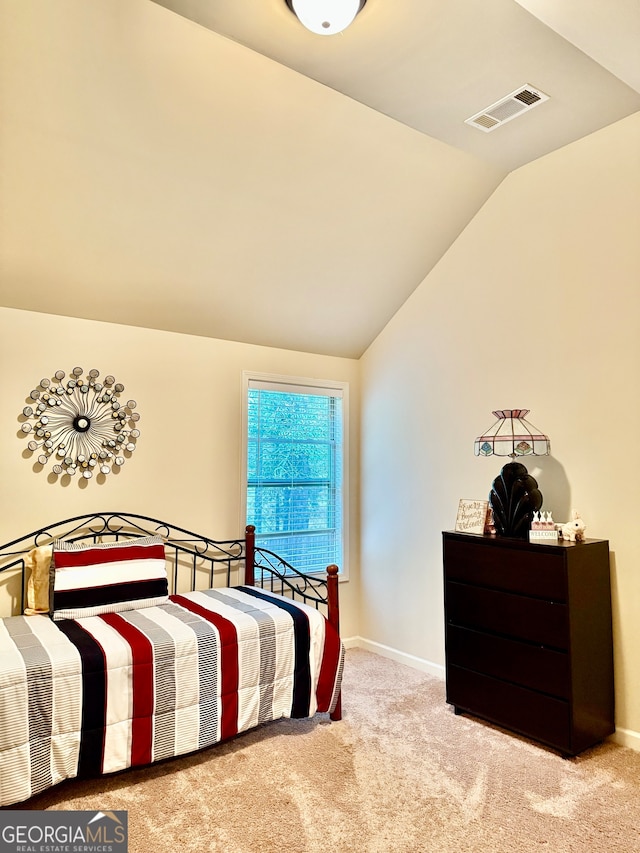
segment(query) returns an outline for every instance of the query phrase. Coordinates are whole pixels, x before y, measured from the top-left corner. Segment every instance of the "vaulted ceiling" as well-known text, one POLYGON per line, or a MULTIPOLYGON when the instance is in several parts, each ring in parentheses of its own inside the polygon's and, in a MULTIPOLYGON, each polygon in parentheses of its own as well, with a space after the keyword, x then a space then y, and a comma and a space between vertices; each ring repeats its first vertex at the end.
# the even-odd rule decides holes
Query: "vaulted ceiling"
POLYGON ((323 38, 305 31, 283 0, 154 0, 164 6, 420 132, 509 171, 639 109, 640 75, 640 7, 637 0, 563 0, 482 0, 369 0, 352 26, 339 35, 323 38), (539 112, 490 134, 476 131, 463 122, 525 84, 543 90, 551 99, 539 112))
POLYGON ((0 167, 6 200, 0 212, 0 297, 3 305, 314 352, 357 358, 428 273, 509 172, 640 109, 640 8, 636 0, 445 0, 369 0, 351 27, 339 36, 323 37, 306 32, 282 0, 60 0, 54 3, 0 0, 2 147, 0 167), (525 85, 542 91, 549 99, 487 133, 464 121, 525 85))

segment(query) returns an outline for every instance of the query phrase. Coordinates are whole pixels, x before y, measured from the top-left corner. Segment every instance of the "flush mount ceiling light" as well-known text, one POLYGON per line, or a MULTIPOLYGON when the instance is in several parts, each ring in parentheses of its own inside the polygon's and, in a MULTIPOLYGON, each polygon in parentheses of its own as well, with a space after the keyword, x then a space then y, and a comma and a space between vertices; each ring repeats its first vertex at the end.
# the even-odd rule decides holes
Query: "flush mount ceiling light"
POLYGON ((312 32, 321 35, 331 35, 341 32, 349 26, 366 3, 366 0, 284 0, 304 26, 312 32))

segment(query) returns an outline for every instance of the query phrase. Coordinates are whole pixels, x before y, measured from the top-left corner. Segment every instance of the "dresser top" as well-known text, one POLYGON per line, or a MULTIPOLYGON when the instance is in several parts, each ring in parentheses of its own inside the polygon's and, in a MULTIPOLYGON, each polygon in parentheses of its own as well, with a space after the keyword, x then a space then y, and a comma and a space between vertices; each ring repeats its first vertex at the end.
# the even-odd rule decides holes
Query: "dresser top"
POLYGON ((460 541, 472 541, 480 545, 525 550, 538 549, 551 550, 579 548, 600 543, 608 544, 608 540, 596 539, 588 539, 578 542, 572 542, 568 540, 560 539, 556 542, 531 542, 525 539, 485 534, 470 533, 455 531, 444 531, 442 536, 452 539, 456 539, 460 541))

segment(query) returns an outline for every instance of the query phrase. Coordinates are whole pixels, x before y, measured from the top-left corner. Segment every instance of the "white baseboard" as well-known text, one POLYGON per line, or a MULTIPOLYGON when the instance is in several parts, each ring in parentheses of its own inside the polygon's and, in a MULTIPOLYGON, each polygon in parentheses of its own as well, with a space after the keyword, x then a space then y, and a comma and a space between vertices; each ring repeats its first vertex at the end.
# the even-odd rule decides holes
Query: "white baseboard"
MULTIPOLYGON (((362 648, 413 668, 421 670, 441 679, 445 678, 445 670, 444 666, 432 662, 387 646, 361 637, 357 636, 342 640, 346 648, 362 648)), ((623 728, 617 727, 615 732, 608 738, 613 742, 640 752, 640 732, 623 728)))
POLYGON ((410 654, 406 653, 385 645, 358 636, 342 639, 346 648, 361 648, 391 659, 397 662, 428 673, 441 679, 444 678, 445 670, 444 666, 410 654))
POLYGON ((615 732, 610 736, 610 740, 620 745, 628 747, 640 752, 640 732, 623 728, 617 727, 615 732))

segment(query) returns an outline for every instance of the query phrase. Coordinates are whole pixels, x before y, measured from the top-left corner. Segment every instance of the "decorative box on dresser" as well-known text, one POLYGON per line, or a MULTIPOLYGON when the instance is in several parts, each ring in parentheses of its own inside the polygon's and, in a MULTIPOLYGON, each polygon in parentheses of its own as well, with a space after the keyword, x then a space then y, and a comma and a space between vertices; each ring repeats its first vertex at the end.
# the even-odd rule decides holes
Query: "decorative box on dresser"
POLYGON ((447 702, 454 706, 456 713, 467 712, 550 746, 567 756, 574 756, 614 732, 613 652, 608 541, 598 540, 541 544, 516 539, 445 531, 443 538, 445 605, 446 679, 447 702))

